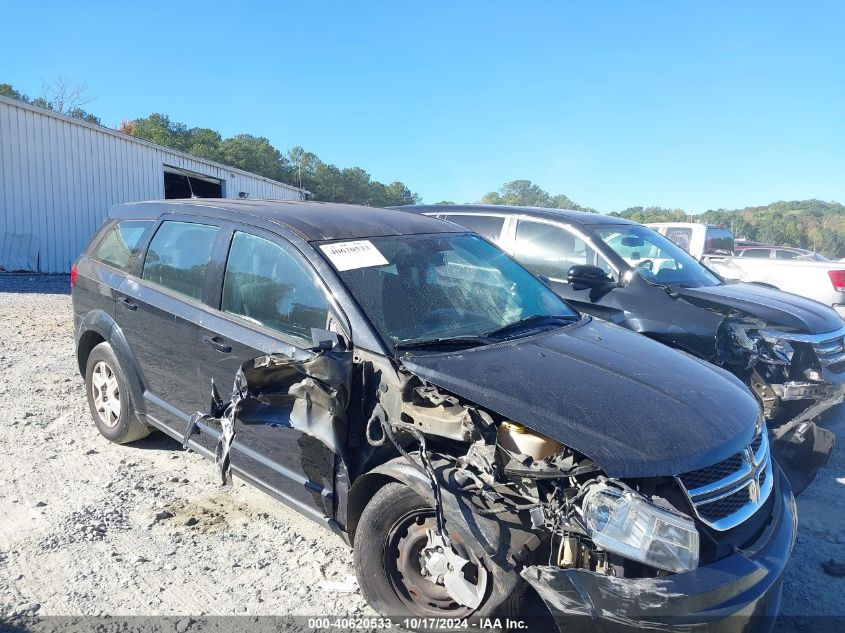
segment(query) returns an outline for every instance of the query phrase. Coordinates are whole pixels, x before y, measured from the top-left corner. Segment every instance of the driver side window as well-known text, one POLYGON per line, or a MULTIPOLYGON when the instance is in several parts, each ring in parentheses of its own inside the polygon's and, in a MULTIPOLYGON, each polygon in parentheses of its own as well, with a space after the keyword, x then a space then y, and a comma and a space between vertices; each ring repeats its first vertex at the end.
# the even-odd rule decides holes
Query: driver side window
POLYGON ((311 335, 311 328, 325 328, 328 315, 328 305, 323 293, 312 277, 295 258, 278 245, 265 239, 244 232, 236 232, 232 241, 225 271, 221 309, 225 312, 241 316, 257 324, 285 333, 308 339, 311 335))
POLYGON ((533 273, 562 281, 566 280, 571 266, 581 264, 595 265, 603 269, 609 276, 613 277, 613 270, 606 261, 586 242, 574 234, 559 226, 537 222, 520 220, 517 226, 515 248, 515 258, 533 273))

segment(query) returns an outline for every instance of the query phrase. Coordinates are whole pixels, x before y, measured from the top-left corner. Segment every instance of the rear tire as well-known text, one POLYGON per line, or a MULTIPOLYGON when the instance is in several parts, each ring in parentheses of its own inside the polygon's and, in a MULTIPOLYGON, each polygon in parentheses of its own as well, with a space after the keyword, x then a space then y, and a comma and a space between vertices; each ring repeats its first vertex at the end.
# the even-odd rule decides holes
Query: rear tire
POLYGON ((103 342, 94 347, 89 355, 86 366, 85 381, 89 407, 95 423, 100 433, 111 442, 123 444, 138 440, 150 434, 152 429, 139 421, 136 415, 130 399, 128 385, 125 375, 112 349, 107 343, 103 342))
POLYGON ((391 483, 378 490, 362 513, 355 536, 354 563, 359 585, 366 600, 377 612, 389 617, 436 617, 462 619, 467 617, 492 615, 515 618, 518 614, 525 586, 515 570, 504 571, 485 558, 479 560, 453 537, 453 542, 460 555, 470 560, 478 585, 485 584, 484 600, 475 611, 451 601, 443 586, 423 577, 420 569, 419 554, 421 532, 434 525, 433 510, 424 499, 406 485, 391 483))

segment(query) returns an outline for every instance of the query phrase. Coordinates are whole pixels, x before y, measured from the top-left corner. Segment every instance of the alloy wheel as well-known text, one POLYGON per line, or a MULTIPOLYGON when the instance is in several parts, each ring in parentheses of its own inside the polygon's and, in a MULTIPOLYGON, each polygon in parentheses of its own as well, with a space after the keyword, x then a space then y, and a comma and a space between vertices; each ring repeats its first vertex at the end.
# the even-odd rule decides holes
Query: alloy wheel
POLYGON ((119 423, 121 407, 119 384, 113 370, 105 361, 98 361, 94 367, 91 378, 91 387, 95 410, 101 422, 108 427, 114 427, 119 423))

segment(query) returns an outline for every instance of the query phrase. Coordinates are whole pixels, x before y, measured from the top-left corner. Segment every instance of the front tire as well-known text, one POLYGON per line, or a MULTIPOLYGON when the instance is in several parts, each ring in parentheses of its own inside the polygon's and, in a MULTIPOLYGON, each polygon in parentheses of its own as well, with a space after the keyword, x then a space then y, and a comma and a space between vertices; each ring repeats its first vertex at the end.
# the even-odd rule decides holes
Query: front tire
POLYGON ((411 488, 399 483, 391 483, 378 490, 362 513, 355 536, 354 563, 359 585, 366 600, 378 612, 389 617, 431 617, 461 619, 474 616, 498 615, 516 617, 520 605, 523 587, 515 570, 505 571, 483 558, 479 559, 469 548, 465 547, 451 534, 454 546, 460 555, 471 562, 464 569, 464 577, 478 588, 484 597, 479 607, 473 610, 454 601, 441 583, 426 577, 420 561, 420 554, 426 542, 426 531, 436 526, 433 508, 411 488))
POLYGON ((141 423, 136 416, 130 400, 127 380, 111 347, 106 342, 96 345, 89 355, 86 366, 85 382, 89 406, 94 421, 100 433, 111 442, 123 444, 135 441, 149 435, 152 429, 141 423))

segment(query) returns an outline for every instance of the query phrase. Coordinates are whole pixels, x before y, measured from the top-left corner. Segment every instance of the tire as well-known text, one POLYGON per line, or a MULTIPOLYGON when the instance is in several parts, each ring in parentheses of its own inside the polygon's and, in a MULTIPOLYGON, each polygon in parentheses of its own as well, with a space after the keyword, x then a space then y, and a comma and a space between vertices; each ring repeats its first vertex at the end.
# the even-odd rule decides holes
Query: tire
POLYGON ((87 360, 85 378, 86 391, 91 414, 100 433, 111 442, 122 444, 133 442, 149 435, 152 429, 139 421, 136 415, 129 396, 128 384, 123 371, 111 347, 105 342, 94 347, 87 360))
POLYGON ((378 490, 362 513, 355 536, 354 563, 359 585, 366 600, 379 613, 391 618, 418 617, 459 618, 494 615, 515 618, 518 614, 525 586, 515 570, 505 571, 484 558, 480 560, 461 546, 453 534, 453 542, 460 555, 472 561, 468 568, 479 568, 473 575, 480 585, 482 576, 485 588, 483 602, 474 610, 456 603, 446 604, 451 599, 441 585, 421 576, 418 552, 420 532, 435 525, 433 508, 411 488, 399 483, 391 483, 378 490), (397 532, 405 534, 397 547, 395 537, 397 532), (401 526, 411 526, 404 531, 401 526))

